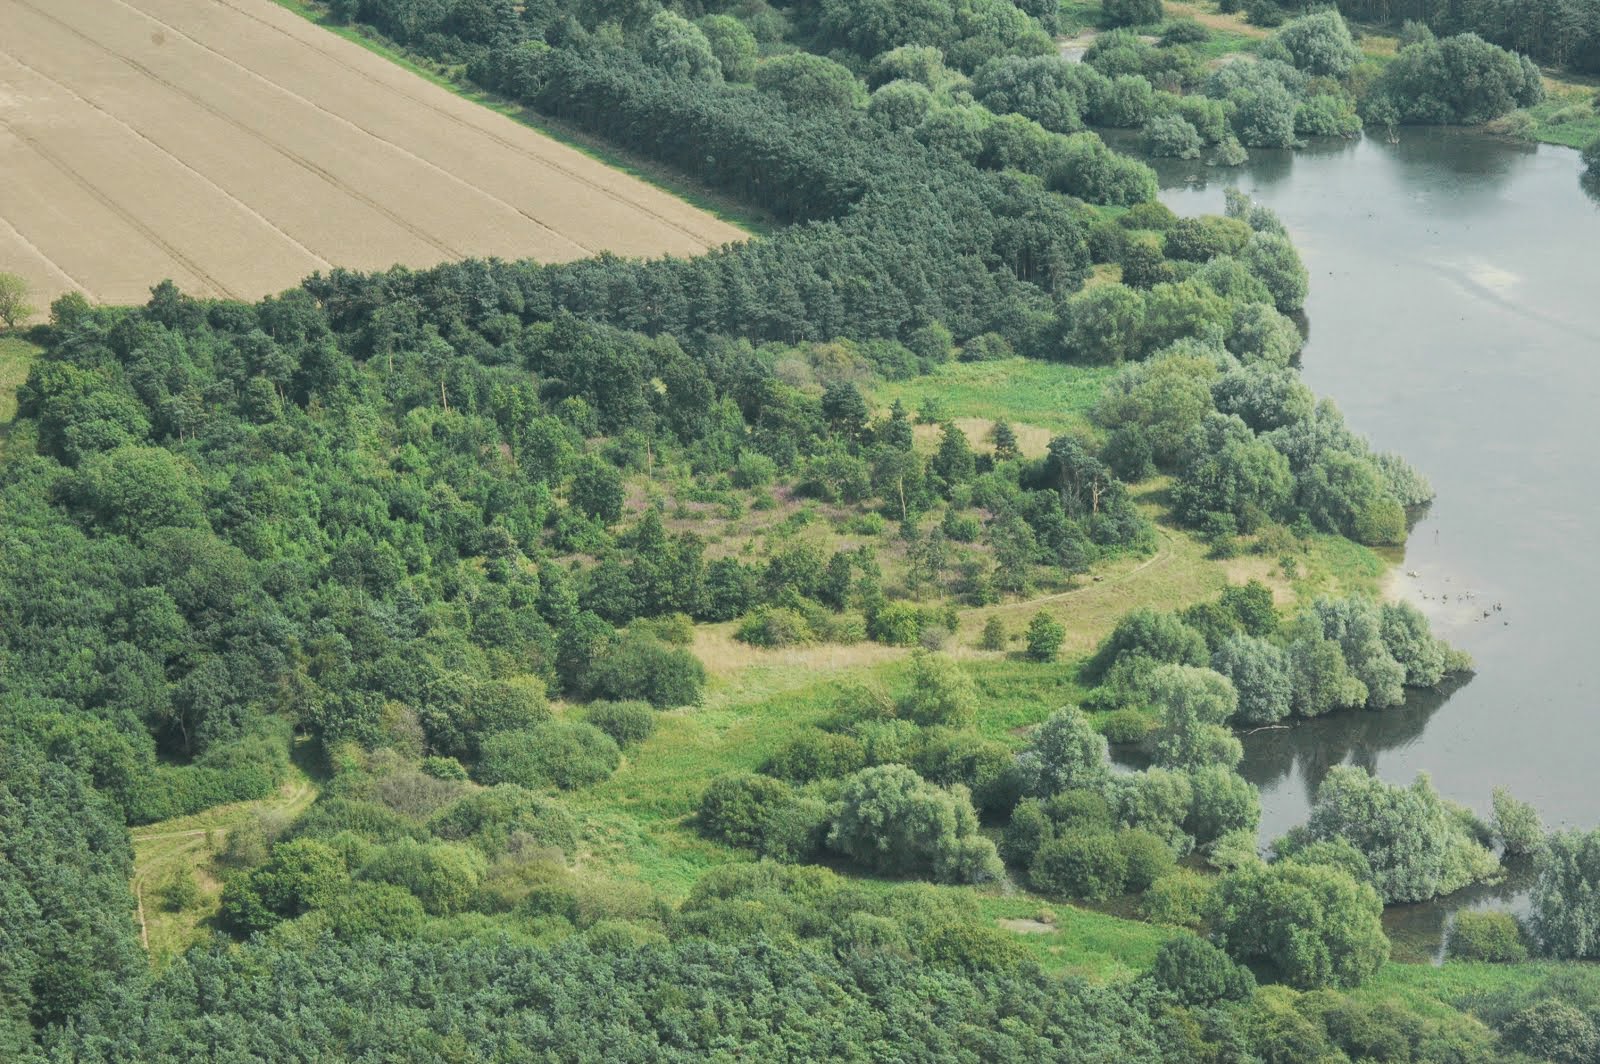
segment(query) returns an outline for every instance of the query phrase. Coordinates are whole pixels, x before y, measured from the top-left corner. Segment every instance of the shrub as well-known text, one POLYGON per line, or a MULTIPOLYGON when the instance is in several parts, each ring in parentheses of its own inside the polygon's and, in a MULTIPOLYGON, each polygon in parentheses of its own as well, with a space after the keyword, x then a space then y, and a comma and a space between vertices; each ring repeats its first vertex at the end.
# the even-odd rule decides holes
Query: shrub
POLYGON ((611 738, 592 725, 576 722, 552 721, 533 729, 499 733, 484 741, 483 752, 477 767, 478 781, 487 784, 510 783, 533 789, 549 787, 572 789, 591 785, 608 778, 620 762, 620 750, 611 738))
POLYGON ((799 783, 844 776, 863 768, 867 758, 861 742, 852 736, 831 734, 812 729, 787 742, 763 764, 762 770, 769 775, 799 783))
POLYGON ((1140 902, 1140 913, 1147 921, 1177 926, 1198 926, 1203 922, 1215 890, 1213 878, 1191 869, 1179 867, 1156 879, 1145 892, 1140 902))
POLYGON ((1026 652, 1029 659, 1041 663, 1055 661, 1066 634, 1066 629, 1047 612, 1041 611, 1032 618, 1025 634, 1026 652))
POLYGON ((1231 960, 1222 950, 1192 934, 1184 933, 1167 940, 1158 950, 1150 973, 1155 985, 1171 993, 1184 1005, 1194 1007, 1211 1007, 1225 1002, 1249 1000, 1255 990, 1255 980, 1249 971, 1231 960))
POLYGON ((773 649, 806 645, 814 641, 814 634, 810 625, 802 614, 795 610, 783 607, 763 606, 743 621, 735 632, 735 638, 752 646, 773 649))
POLYGON ((1201 136, 1194 126, 1181 116, 1170 114, 1161 114, 1154 117, 1147 123, 1144 130, 1146 149, 1151 156, 1187 159, 1199 159, 1204 143, 1201 136))
POLYGON ((782 780, 750 773, 739 773, 719 777, 706 790, 699 805, 696 819, 700 830, 709 837, 730 845, 750 849, 764 857, 785 861, 801 861, 811 856, 818 848, 825 810, 820 803, 807 802, 782 780))
POLYGON ((1118 833, 1118 842, 1125 858, 1126 870, 1124 888, 1128 893, 1141 892, 1147 889, 1158 879, 1174 870, 1176 859, 1171 848, 1162 837, 1143 829, 1133 829, 1118 833))
POLYGON ((430 756, 423 759, 421 766, 421 772, 433 778, 446 781, 463 781, 468 779, 468 773, 458 760, 452 757, 436 756, 430 756))
POLYGON ((1545 829, 1537 810, 1530 804, 1517 799, 1506 789, 1496 787, 1492 793, 1493 818, 1492 825, 1494 837, 1507 857, 1516 857, 1529 855, 1537 851, 1544 839, 1545 829))
POLYGON ((586 722, 604 732, 622 749, 644 741, 652 735, 656 726, 656 712, 648 703, 636 701, 628 702, 612 702, 603 701, 590 704, 585 710, 586 722))
POLYGON ((1591 1019, 1573 1004, 1550 998, 1529 1005, 1512 1015, 1501 1030, 1506 1040, 1513 1047, 1538 1059, 1565 1064, 1584 1064, 1593 1060, 1600 1049, 1600 1035, 1591 1019))
POLYGON ((1162 22, 1163 17, 1163 8, 1160 0, 1105 0, 1103 7, 1105 23, 1112 27, 1146 25, 1162 22))
POLYGON ((446 915, 468 909, 474 901, 479 883, 487 868, 486 859, 477 850, 446 843, 423 843, 412 840, 403 840, 378 849, 362 868, 362 877, 369 880, 394 884, 410 891, 430 914, 446 915))
POLYGON ((992 616, 986 621, 979 644, 981 649, 989 651, 1003 651, 1007 645, 1008 637, 1004 623, 999 616, 992 616))
POLYGON ((1450 926, 1446 943, 1446 954, 1455 960, 1503 963, 1519 963, 1527 959, 1528 951, 1523 939, 1521 926, 1512 914, 1505 912, 1482 912, 1464 911, 1456 914, 1450 926))
POLYGON ((1131 708, 1123 708, 1111 712, 1099 721, 1100 730, 1108 742, 1121 745, 1135 744, 1143 741, 1152 731, 1152 721, 1139 711, 1131 708))
POLYGON ((945 790, 928 783, 904 765, 887 765, 862 770, 845 781, 827 840, 829 847, 873 870, 893 874, 928 874, 940 882, 975 883, 1001 878, 1003 869, 993 844, 978 833, 978 820, 964 787, 945 790))
POLYGON ((1371 886, 1358 883, 1342 869, 1284 861, 1274 865, 1247 865, 1220 878, 1212 922, 1215 941, 1237 961, 1269 967, 1281 981, 1299 989, 1360 985, 1388 959, 1389 945, 1381 924, 1382 902, 1371 886))
POLYGON ((1073 830, 1046 841, 1040 846, 1029 868, 1029 878, 1034 887, 1044 892, 1060 896, 1103 900, 1122 893, 1128 870, 1127 859, 1116 834, 1108 831, 1073 830))
POLYGON ((576 848, 579 835, 578 821, 556 801, 514 784, 504 783, 462 797, 436 814, 428 823, 435 837, 449 841, 468 841, 493 857, 506 852, 558 849, 570 855, 576 848))
POLYGON ((969 674, 951 659, 943 655, 920 652, 912 657, 912 689, 900 700, 898 709, 901 716, 921 726, 963 727, 975 720, 978 693, 969 674))
POLYGON ((1043 796, 1057 794, 1070 788, 1097 785, 1107 774, 1107 742, 1079 709, 1068 706, 1053 713, 1031 735, 1028 748, 1020 760, 1024 772, 1030 776, 1030 791, 1043 796))
POLYGON ((602 652, 586 671, 583 686, 591 698, 619 701, 642 699, 661 709, 691 704, 698 701, 705 681, 705 667, 686 649, 667 647, 652 639, 636 635, 623 637, 617 645, 602 652))

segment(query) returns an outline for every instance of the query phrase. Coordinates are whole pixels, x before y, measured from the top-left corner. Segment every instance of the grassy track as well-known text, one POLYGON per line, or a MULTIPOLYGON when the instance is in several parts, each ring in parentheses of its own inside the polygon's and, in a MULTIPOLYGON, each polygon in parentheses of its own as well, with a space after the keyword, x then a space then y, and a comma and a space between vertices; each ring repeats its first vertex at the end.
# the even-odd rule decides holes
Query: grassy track
POLYGON ((138 901, 142 936, 153 963, 160 964, 184 951, 202 935, 218 913, 222 883, 214 876, 213 858, 231 830, 259 818, 273 817, 290 822, 317 799, 318 785, 304 766, 307 747, 297 749, 290 776, 277 795, 267 799, 217 806, 200 813, 136 828, 131 832, 135 859, 132 886, 138 901), (198 900, 176 912, 167 906, 162 892, 173 876, 191 875, 199 889, 198 900))
POLYGON ((757 236, 774 229, 770 216, 697 183, 682 174, 600 140, 506 98, 475 87, 467 81, 464 69, 410 56, 404 50, 357 27, 332 23, 321 5, 303 0, 273 0, 277 5, 454 94, 513 119, 612 168, 654 186, 722 220, 757 236))

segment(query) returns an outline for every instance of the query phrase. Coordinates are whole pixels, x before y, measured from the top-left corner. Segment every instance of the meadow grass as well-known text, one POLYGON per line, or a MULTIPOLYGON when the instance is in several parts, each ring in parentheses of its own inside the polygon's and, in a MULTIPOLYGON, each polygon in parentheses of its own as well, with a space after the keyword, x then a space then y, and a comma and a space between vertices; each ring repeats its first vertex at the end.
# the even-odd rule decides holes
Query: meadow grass
POLYGON ((31 364, 40 352, 40 348, 18 335, 0 335, 0 427, 10 422, 17 413, 16 391, 26 380, 31 364))
POLYGON ((915 379, 883 383, 874 390, 874 399, 885 408, 897 399, 913 414, 931 398, 950 414, 991 421, 1003 419, 1055 433, 1089 430, 1088 414, 1097 400, 1106 381, 1116 372, 1116 367, 1072 365, 1018 357, 988 362, 952 362, 939 367, 932 373, 915 379))

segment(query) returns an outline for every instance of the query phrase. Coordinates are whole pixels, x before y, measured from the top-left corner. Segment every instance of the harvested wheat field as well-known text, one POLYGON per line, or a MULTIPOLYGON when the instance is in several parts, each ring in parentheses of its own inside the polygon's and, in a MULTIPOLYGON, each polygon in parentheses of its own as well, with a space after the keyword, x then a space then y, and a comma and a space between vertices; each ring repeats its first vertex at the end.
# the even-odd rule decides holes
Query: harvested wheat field
POLYGON ((143 302, 152 284, 169 277, 190 293, 251 299, 290 287, 306 274, 336 266, 365 270, 487 256, 560 261, 608 250, 624 255, 691 254, 746 236, 741 230, 488 109, 454 95, 264 0, 0 0, 0 270, 26 276, 39 304, 76 288, 100 303, 143 302))

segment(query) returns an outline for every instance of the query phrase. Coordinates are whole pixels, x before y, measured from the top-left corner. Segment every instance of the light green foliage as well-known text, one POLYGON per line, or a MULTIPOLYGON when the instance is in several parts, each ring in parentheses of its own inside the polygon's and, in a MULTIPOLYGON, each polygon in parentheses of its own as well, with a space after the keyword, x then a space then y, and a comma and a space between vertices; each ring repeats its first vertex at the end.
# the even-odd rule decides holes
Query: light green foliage
POLYGON ((1041 611, 1033 617, 1024 635, 1027 656, 1032 660, 1045 663, 1054 661, 1058 655, 1061 644, 1066 634, 1066 629, 1047 612, 1041 611))
POLYGON ((579 835, 577 820, 557 801, 514 784, 505 783, 469 793, 439 811, 429 822, 429 829, 442 840, 471 842, 492 857, 507 853, 558 850, 570 855, 575 850, 579 835))
POLYGON ((1115 665, 1124 660, 1139 659, 1162 664, 1203 665, 1209 660, 1204 638, 1175 615, 1140 606, 1124 616, 1082 669, 1087 682, 1102 682, 1115 665))
POLYGON ((1286 862, 1269 865, 1248 865, 1221 877, 1211 922, 1216 942, 1237 961, 1266 966, 1276 978, 1294 987, 1309 989, 1331 986, 1355 987, 1370 978, 1388 958, 1389 944, 1381 925, 1382 902, 1371 886, 1357 883, 1347 872, 1327 866, 1286 862))
POLYGON ((647 702, 596 702, 587 707, 584 714, 585 721, 605 733, 622 749, 646 741, 653 733, 656 726, 656 712, 647 702))
POLYGON ((188 462, 164 448, 127 445, 89 456, 79 468, 75 489, 85 507, 110 531, 139 537, 160 527, 194 528, 203 523, 196 472, 188 462))
POLYGON ((1257 787, 1224 764, 1210 764, 1191 770, 1189 775, 1192 792, 1191 806, 1183 827, 1198 845, 1205 846, 1223 838, 1240 833, 1254 833, 1260 818, 1260 802, 1257 787))
POLYGON ((392 941, 400 941, 413 937, 421 928, 425 919, 425 910, 418 898, 404 887, 388 883, 356 882, 350 884, 339 896, 313 914, 313 918, 322 920, 334 937, 343 941, 352 941, 369 935, 392 941))
POLYGON ((1364 103, 1363 112, 1370 122, 1474 125, 1492 120, 1518 107, 1529 107, 1543 100, 1544 92, 1538 69, 1530 60, 1500 48, 1469 32, 1439 40, 1422 38, 1402 48, 1398 56, 1385 67, 1364 103))
POLYGON ((1247 147, 1266 148, 1288 148, 1296 145, 1295 122, 1298 106, 1293 94, 1276 81, 1266 80, 1253 87, 1238 90, 1228 98, 1233 107, 1233 127, 1240 143, 1247 147))
POLYGON ((531 729, 499 733, 485 740, 476 773, 478 779, 485 784, 511 783, 532 789, 551 787, 571 789, 589 786, 608 777, 620 762, 620 753, 615 742, 607 735, 589 724, 563 721, 552 721, 531 729))
POLYGON ((642 54, 646 61, 676 77, 705 81, 716 81, 722 78, 721 64, 710 42, 700 28, 674 12, 663 10, 657 12, 651 19, 646 32, 642 54))
POLYGON ((28 286, 25 279, 15 274, 7 273, 0 273, 0 322, 8 328, 14 328, 32 315, 36 310, 28 301, 28 286))
POLYGON ((1149 120, 1144 129, 1146 152, 1155 157, 1190 159, 1199 158, 1204 144, 1202 136, 1189 121, 1177 114, 1158 114, 1149 120))
POLYGON ((1368 708, 1379 709, 1403 703, 1406 669, 1390 651, 1384 637, 1384 619, 1382 610, 1372 600, 1359 597, 1332 599, 1323 597, 1317 599, 1301 621, 1310 638, 1322 637, 1337 643, 1351 673, 1361 684, 1365 692, 1365 704, 1368 708))
MULTIPOLYGON (((1304 339, 1295 323, 1266 302, 1252 302, 1236 306, 1230 332, 1226 340, 1227 349, 1247 365, 1258 363, 1273 366, 1286 367, 1304 345, 1304 339)), ((1263 285, 1263 294, 1270 300, 1270 293, 1266 293, 1263 285)), ((1203 267, 1200 276, 1206 275, 1203 267)))
POLYGON ((1128 862, 1117 835, 1108 831, 1073 829, 1047 841, 1039 847, 1029 868, 1029 881, 1038 890, 1058 896, 1102 900, 1122 893, 1128 870, 1128 862))
POLYGON ((1219 518, 1230 522, 1236 531, 1249 534, 1268 521, 1283 516, 1293 495, 1295 484, 1288 459, 1270 442, 1255 435, 1239 417, 1212 412, 1192 434, 1187 446, 1188 457, 1181 470, 1175 493, 1178 513, 1186 523, 1203 528, 1219 518))
POLYGON ((266 930, 278 922, 331 902, 348 887, 350 875, 343 859, 330 845, 313 839, 298 839, 276 845, 268 863, 247 876, 229 881, 224 890, 222 905, 224 915, 230 924, 246 931, 266 930))
POLYGON ((1131 893, 1144 891, 1160 878, 1171 873, 1176 868, 1176 858, 1168 841, 1156 833, 1143 829, 1132 829, 1118 833, 1117 840, 1124 857, 1126 870, 1123 889, 1131 893))
POLYGON ((1214 877, 1184 867, 1176 868, 1155 880, 1146 891, 1140 901, 1140 913, 1146 920, 1160 924, 1195 927, 1202 923, 1211 905, 1216 883, 1214 877))
POLYGON ((1237 712, 1238 698, 1230 680, 1209 669, 1166 664, 1155 671, 1149 681, 1150 701, 1159 714, 1161 724, 1155 735, 1155 752, 1157 763, 1174 768, 1196 768, 1216 763, 1232 769, 1242 757, 1242 747, 1226 726, 1237 712))
POLYGON ((886 83, 873 92, 868 104, 868 112, 874 119, 895 130, 914 129, 924 120, 933 104, 932 95, 928 89, 915 82, 899 80, 886 83))
POLYGON ((1340 765, 1331 770, 1319 788, 1306 828, 1311 840, 1345 840, 1368 860, 1376 889, 1386 902, 1416 902, 1451 892, 1498 874, 1498 862, 1456 820, 1424 774, 1409 787, 1390 786, 1360 768, 1340 765))
POLYGON ((1493 822, 1492 827, 1494 837, 1507 857, 1521 857, 1536 853, 1544 841, 1545 828, 1537 809, 1529 803, 1517 799, 1505 788, 1495 787, 1492 793, 1493 822))
POLYGON ((1173 469, 1187 452, 1190 438, 1213 408, 1211 389, 1219 371, 1215 360, 1200 354, 1170 353, 1124 366, 1106 385, 1093 415, 1096 422, 1106 428, 1124 432, 1138 432, 1147 443, 1152 461, 1161 469, 1173 469))
POLYGON ((751 849, 761 856, 783 861, 799 861, 809 858, 819 847, 826 811, 822 803, 806 799, 781 780, 750 773, 738 773, 717 777, 702 797, 697 814, 698 826, 707 836, 730 845, 751 849))
POLYGON ((424 843, 413 840, 403 840, 378 849, 361 868, 361 878, 403 887, 415 896, 429 914, 445 915, 466 910, 474 902, 478 886, 487 868, 487 861, 478 849, 447 843, 424 843))
POLYGON ((1237 722, 1241 724, 1270 724, 1283 719, 1291 713, 1292 690, 1289 654, 1274 643, 1244 635, 1234 635, 1226 640, 1212 655, 1211 668, 1233 683, 1238 699, 1237 722))
POLYGON ((1532 893, 1531 931, 1541 952, 1553 957, 1592 959, 1600 957, 1600 892, 1595 891, 1595 884, 1600 882, 1600 831, 1565 831, 1549 833, 1538 853, 1536 863, 1537 877, 1532 893))
POLYGON ((1314 76, 1337 78, 1345 77, 1360 57, 1360 51, 1351 36, 1343 18, 1336 10, 1322 10, 1288 22, 1275 35, 1276 40, 1285 48, 1296 68, 1314 76))
POLYGON ((1045 796, 1057 794, 1072 788, 1098 786, 1108 772, 1106 740, 1077 707, 1068 706, 1055 711, 1030 736, 1028 749, 1020 758, 1024 770, 1034 781, 1030 788, 1034 793, 1045 796))
POLYGON ((904 718, 922 726, 944 726, 957 727, 971 724, 975 717, 978 695, 970 675, 950 658, 941 654, 919 653, 913 657, 911 669, 911 688, 898 704, 898 712, 904 718))
POLYGON ((862 770, 844 781, 827 838, 828 847, 873 870, 893 874, 923 874, 942 882, 977 883, 999 878, 1004 872, 992 842, 978 834, 978 821, 965 788, 942 789, 929 783, 905 766, 887 765, 862 770))
POLYGON ((754 36, 745 24, 732 16, 724 14, 712 14, 700 19, 698 25, 719 65, 722 76, 732 82, 750 81, 759 52, 759 46, 754 36))
POLYGON ((1309 287, 1308 274, 1297 251, 1285 236, 1258 232, 1243 252, 1243 261, 1263 282, 1272 295, 1277 309, 1286 314, 1302 309, 1309 287))
POLYGON ((1528 952, 1519 923, 1511 913, 1495 911, 1463 911, 1456 914, 1451 922, 1446 941, 1446 955, 1454 960, 1499 963, 1519 963, 1527 959, 1528 952))

